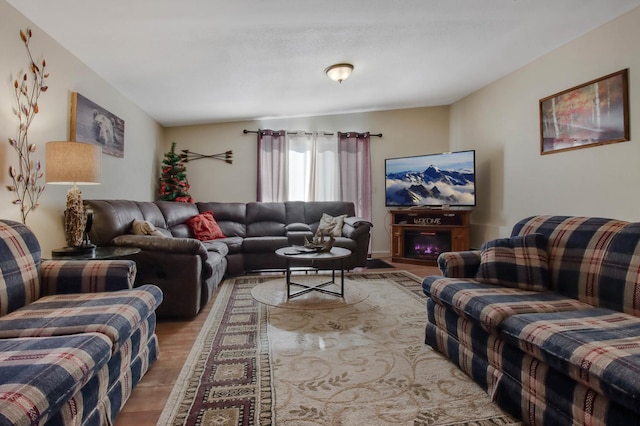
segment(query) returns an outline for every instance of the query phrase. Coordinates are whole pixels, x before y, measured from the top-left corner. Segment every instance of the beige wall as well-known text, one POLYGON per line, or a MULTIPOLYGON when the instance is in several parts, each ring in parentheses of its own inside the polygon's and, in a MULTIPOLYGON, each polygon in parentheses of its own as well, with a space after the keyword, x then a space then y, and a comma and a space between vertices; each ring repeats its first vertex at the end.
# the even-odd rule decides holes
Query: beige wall
POLYGON ((389 216, 385 207, 384 190, 384 159, 394 157, 447 151, 449 135, 449 107, 433 107, 400 110, 287 119, 277 119, 167 128, 165 132, 165 151, 169 149, 172 141, 176 142, 176 151, 187 149, 204 154, 214 154, 232 149, 235 156, 231 165, 215 160, 203 159, 188 163, 187 174, 191 188, 190 192, 197 201, 256 201, 256 134, 243 135, 242 130, 273 129, 316 131, 369 131, 383 134, 382 138, 373 137, 371 145, 373 193, 373 221, 372 250, 375 255, 389 255, 389 216))
MULTIPOLYGON (((45 58, 50 76, 48 82, 49 90, 41 96, 39 103, 40 112, 34 119, 29 131, 29 142, 38 145, 34 159, 44 162, 45 142, 57 140, 67 140, 70 120, 69 112, 71 92, 78 92, 125 120, 125 154, 123 159, 103 155, 102 185, 81 187, 84 198, 118 198, 144 200, 151 200, 155 196, 158 163, 162 153, 163 128, 37 27, 4 1, 0 0, 0 186, 0 218, 20 221, 19 209, 12 203, 14 194, 5 188, 10 182, 8 171, 9 165, 17 165, 17 155, 6 141, 11 137, 17 137, 18 118, 11 113, 14 106, 13 79, 27 69, 28 57, 18 31, 30 27, 34 33, 29 47, 36 58, 45 58)), ((49 256, 51 249, 65 245, 62 227, 62 215, 65 208, 67 186, 47 185, 40 201, 40 207, 28 216, 27 223, 35 232, 42 246, 44 256, 49 256)))
MULTIPOLYGON (((531 214, 567 214, 605 216, 637 221, 640 209, 635 182, 640 181, 640 146, 633 141, 634 129, 640 129, 640 47, 635 41, 640 39, 640 7, 570 43, 450 106, 288 119, 261 120, 164 129, 148 116, 4 1, 0 0, 0 73, 3 77, 0 86, 0 140, 0 198, 0 217, 19 221, 19 212, 12 202, 12 193, 4 189, 9 183, 8 166, 16 163, 15 154, 5 140, 16 136, 17 120, 13 113, 12 79, 27 66, 26 52, 19 38, 19 29, 29 27, 35 31, 31 46, 36 57, 46 57, 50 74, 49 91, 41 97, 40 110, 30 129, 30 141, 38 146, 35 159, 44 160, 44 144, 51 140, 64 140, 68 138, 70 93, 77 91, 125 120, 125 159, 103 155, 103 185, 83 188, 84 198, 154 199, 162 154, 176 141, 178 150, 187 149, 206 154, 234 150, 234 164, 204 159, 188 164, 188 175, 196 200, 255 201, 256 183, 256 157, 255 134, 243 135, 242 130, 263 128, 317 131, 368 131, 385 134, 382 139, 372 138, 374 221, 373 254, 384 255, 389 251, 389 216, 384 205, 384 158, 454 150, 475 149, 478 166, 478 204, 472 216, 472 245, 477 246, 486 239, 507 235, 516 220, 531 214), (539 154, 539 99, 623 68, 630 68, 630 104, 632 141, 543 156, 539 154)), ((37 234, 45 253, 64 244, 61 220, 67 187, 47 186, 39 209, 30 215, 27 223, 37 234)))
POLYGON ((515 222, 528 215, 547 214, 598 216, 617 218, 632 221, 640 221, 640 202, 637 195, 640 178, 640 146, 637 135, 640 128, 640 7, 568 44, 452 105, 450 118, 451 150, 476 148, 478 163, 478 204, 472 216, 472 245, 478 246, 484 240, 508 235, 515 222), (619 70, 629 68, 630 117, 631 141, 541 156, 539 152, 539 99, 619 70))

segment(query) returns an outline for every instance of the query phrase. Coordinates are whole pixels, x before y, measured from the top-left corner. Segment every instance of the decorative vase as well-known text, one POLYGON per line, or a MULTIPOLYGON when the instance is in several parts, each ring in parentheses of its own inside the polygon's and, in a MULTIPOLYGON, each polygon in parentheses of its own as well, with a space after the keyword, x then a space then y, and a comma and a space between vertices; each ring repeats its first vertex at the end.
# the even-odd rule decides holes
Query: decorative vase
POLYGON ((86 226, 86 214, 84 206, 82 202, 80 190, 76 185, 67 192, 67 208, 64 213, 65 224, 65 235, 68 247, 79 247, 83 245, 84 241, 84 233, 86 226))

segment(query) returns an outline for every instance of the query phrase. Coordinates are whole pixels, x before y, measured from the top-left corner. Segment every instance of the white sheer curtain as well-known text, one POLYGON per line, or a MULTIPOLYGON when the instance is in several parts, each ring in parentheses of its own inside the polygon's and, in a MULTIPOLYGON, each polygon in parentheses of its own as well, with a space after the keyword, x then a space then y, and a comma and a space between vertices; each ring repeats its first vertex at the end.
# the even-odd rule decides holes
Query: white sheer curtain
POLYGON ((338 162, 338 141, 336 136, 319 133, 308 134, 304 133, 287 134, 288 160, 287 196, 288 200, 310 201, 327 201, 338 200, 340 192, 338 162))
POLYGON ((349 132, 332 135, 321 133, 289 133, 285 131, 259 130, 258 135, 258 201, 352 201, 357 215, 371 221, 372 200, 371 195, 370 134, 366 133, 349 132))
POLYGON ((257 139, 258 143, 257 188, 257 201, 268 202, 279 202, 286 201, 287 193, 287 163, 288 156, 286 142, 286 131, 259 130, 257 139))

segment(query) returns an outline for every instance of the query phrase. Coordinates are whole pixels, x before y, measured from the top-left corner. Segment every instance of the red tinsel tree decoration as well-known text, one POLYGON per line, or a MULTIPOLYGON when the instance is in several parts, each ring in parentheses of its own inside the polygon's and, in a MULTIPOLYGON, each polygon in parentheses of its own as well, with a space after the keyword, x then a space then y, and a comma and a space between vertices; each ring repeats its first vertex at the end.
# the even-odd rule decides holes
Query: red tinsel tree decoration
POLYGON ((192 203, 195 201, 188 192, 190 186, 187 179, 186 172, 186 167, 184 164, 184 159, 179 155, 175 153, 175 142, 173 142, 170 151, 165 154, 160 180, 160 186, 159 191, 161 200, 192 203))

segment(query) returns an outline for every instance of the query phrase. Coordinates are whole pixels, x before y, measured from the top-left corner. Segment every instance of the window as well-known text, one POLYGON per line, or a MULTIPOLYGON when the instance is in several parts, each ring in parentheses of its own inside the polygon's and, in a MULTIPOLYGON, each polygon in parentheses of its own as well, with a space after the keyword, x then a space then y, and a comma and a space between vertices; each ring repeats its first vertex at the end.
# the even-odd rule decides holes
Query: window
POLYGON ((292 201, 331 201, 340 199, 338 145, 337 137, 333 135, 306 135, 291 134, 287 136, 287 151, 288 155, 287 168, 287 187, 285 199, 292 201))
POLYGON ((348 201, 354 202, 356 215, 371 220, 371 171, 370 164, 369 133, 340 133, 336 135, 320 133, 289 133, 285 131, 259 130, 258 135, 258 167, 257 200, 266 202, 271 201, 348 201))

